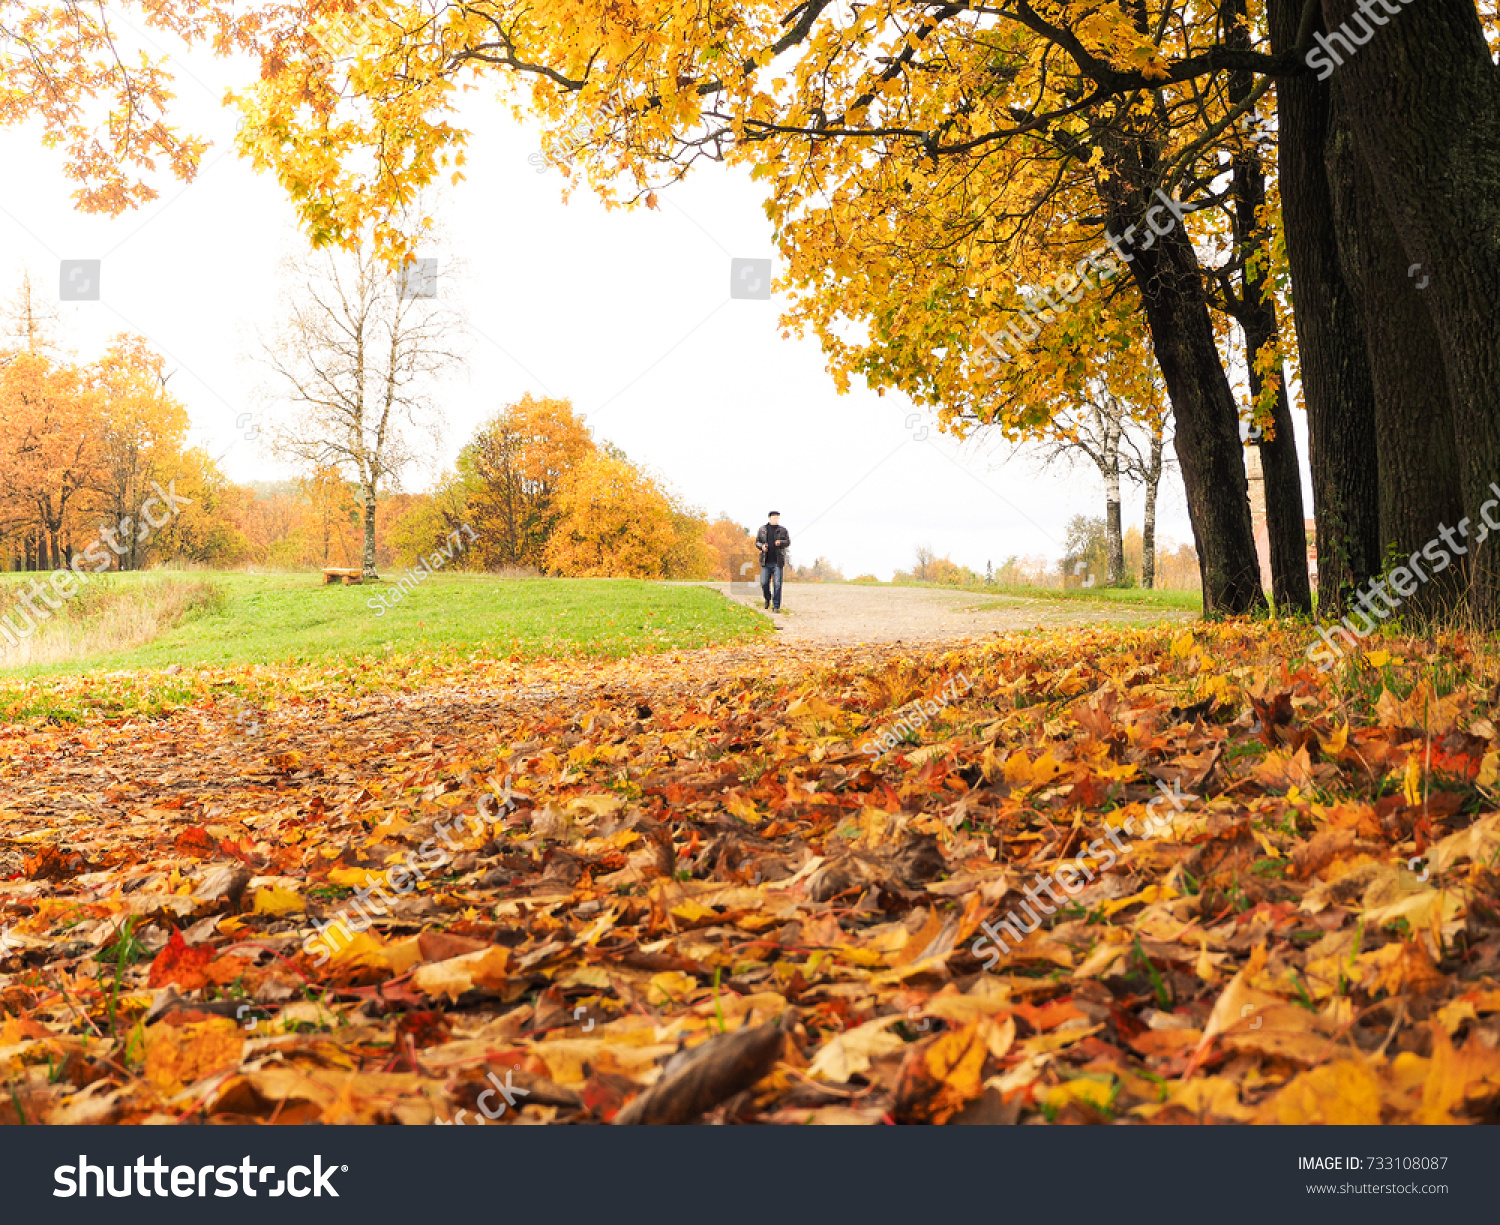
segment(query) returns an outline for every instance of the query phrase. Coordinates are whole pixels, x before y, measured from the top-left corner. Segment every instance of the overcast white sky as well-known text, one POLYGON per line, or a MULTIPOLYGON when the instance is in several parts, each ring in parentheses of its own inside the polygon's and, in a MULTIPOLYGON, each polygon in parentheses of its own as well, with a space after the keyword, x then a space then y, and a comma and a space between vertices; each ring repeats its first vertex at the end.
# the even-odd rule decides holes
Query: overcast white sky
MULTIPOLYGON (((919 543, 979 570, 1012 554, 1059 556, 1070 516, 1103 514, 1102 484, 1089 471, 1038 475, 1022 460, 999 466, 1004 444, 959 447, 904 398, 860 390, 837 395, 814 342, 781 339, 780 301, 730 300, 730 258, 775 255, 758 189, 743 172, 701 167, 681 187, 661 193, 661 210, 607 213, 583 187, 564 205, 558 171, 537 172, 535 135, 511 121, 504 106, 473 96, 467 114, 475 131, 464 183, 447 193, 440 214, 452 251, 439 251, 439 291, 464 310, 472 339, 467 370, 443 384, 446 444, 428 471, 408 473, 407 488, 426 488, 483 419, 526 392, 569 398, 595 432, 662 474, 691 504, 753 526, 774 506, 792 535, 794 563, 825 556, 850 576, 908 568, 919 543), (467 265, 458 284, 440 271, 450 253, 467 265)), ((102 258, 101 302, 60 304, 63 339, 85 359, 96 355, 115 331, 138 331, 171 360, 173 390, 191 411, 194 438, 238 481, 289 476, 235 425, 256 406, 253 337, 276 322, 276 263, 298 240, 279 189, 228 150, 235 117, 218 105, 234 66, 196 56, 181 60, 179 119, 217 142, 196 182, 186 187, 162 176, 156 204, 114 220, 74 213, 60 153, 42 150, 36 129, 0 131, 0 272, 6 297, 24 265, 56 296, 59 259, 102 258)), ((1190 540, 1181 483, 1174 472, 1164 484, 1159 535, 1190 540)), ((1130 490, 1124 520, 1139 525, 1142 498, 1130 490)))

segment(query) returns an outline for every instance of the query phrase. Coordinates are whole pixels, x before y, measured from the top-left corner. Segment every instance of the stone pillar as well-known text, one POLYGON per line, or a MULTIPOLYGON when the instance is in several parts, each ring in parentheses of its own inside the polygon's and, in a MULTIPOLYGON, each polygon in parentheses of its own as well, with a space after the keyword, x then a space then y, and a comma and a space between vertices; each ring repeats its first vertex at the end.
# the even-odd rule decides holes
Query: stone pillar
POLYGON ((1263 590, 1270 594, 1272 583, 1272 577, 1264 475, 1259 447, 1250 444, 1246 449, 1246 468, 1253 533, 1260 569, 1263 590))

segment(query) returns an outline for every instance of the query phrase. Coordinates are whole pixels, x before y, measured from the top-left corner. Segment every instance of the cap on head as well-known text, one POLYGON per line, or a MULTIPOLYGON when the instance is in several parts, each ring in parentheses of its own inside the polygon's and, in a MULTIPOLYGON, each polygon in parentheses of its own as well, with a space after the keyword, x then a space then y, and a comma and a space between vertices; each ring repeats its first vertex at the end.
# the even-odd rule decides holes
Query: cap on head
POLYGON ((779 517, 780 512, 772 510, 774 511, 768 512, 768 518, 775 518, 779 517))

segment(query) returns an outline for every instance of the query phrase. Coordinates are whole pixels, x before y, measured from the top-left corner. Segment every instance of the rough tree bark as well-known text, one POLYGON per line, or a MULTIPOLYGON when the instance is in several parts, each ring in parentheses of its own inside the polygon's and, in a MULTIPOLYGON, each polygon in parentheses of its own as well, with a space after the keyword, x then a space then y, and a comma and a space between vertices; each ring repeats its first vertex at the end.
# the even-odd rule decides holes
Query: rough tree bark
MULTIPOLYGON (((1442 370, 1440 343, 1417 280, 1407 278, 1406 258, 1351 131, 1342 123, 1330 134, 1328 160, 1343 272, 1362 310, 1374 396, 1373 411, 1379 469, 1379 538, 1383 549, 1407 558, 1437 536, 1441 524, 1457 525, 1463 513, 1449 386, 1442 370)), ((1429 616, 1451 608, 1461 599, 1463 573, 1457 565, 1435 575, 1425 561, 1416 566, 1428 581, 1404 602, 1403 611, 1429 616)))
POLYGON ((1174 446, 1182 474, 1194 542, 1201 564, 1204 614, 1241 614, 1265 607, 1253 534, 1237 407, 1217 349, 1200 266, 1184 225, 1175 223, 1165 234, 1151 233, 1149 247, 1142 219, 1157 202, 1151 193, 1159 181, 1156 156, 1145 139, 1106 140, 1106 163, 1113 172, 1100 186, 1111 232, 1124 237, 1129 231, 1140 238, 1123 253, 1142 300, 1156 357, 1174 414, 1174 446))
POLYGON ((1202 569, 1204 613, 1241 614, 1264 606, 1248 499, 1248 488, 1238 428, 1238 412, 1216 347, 1195 256, 1186 237, 1173 232, 1152 250, 1138 254, 1132 267, 1142 294, 1155 351, 1173 405, 1176 452, 1186 491, 1193 534, 1202 569))
POLYGON ((1414 277, 1379 283, 1379 309, 1394 308, 1396 298, 1411 292, 1411 278, 1430 278, 1422 297, 1438 335, 1452 403, 1464 512, 1470 518, 1471 609, 1482 624, 1500 624, 1500 537, 1480 525, 1481 506, 1493 498, 1488 485, 1500 480, 1500 161, 1500 72, 1490 54, 1473 0, 1431 0, 1401 5, 1393 17, 1376 8, 1366 19, 1351 0, 1324 0, 1324 20, 1346 28, 1356 44, 1336 70, 1349 122, 1402 246, 1414 277))
MULTIPOLYGON (((1296 317, 1303 399, 1307 414, 1318 555, 1320 615, 1339 615, 1348 590, 1359 587, 1378 572, 1380 564, 1377 458, 1373 414, 1373 390, 1361 313, 1343 276, 1325 161, 1325 146, 1332 119, 1331 87, 1308 74, 1277 81, 1279 175, 1296 317)), ((1274 52, 1294 49, 1303 7, 1301 0, 1269 0, 1269 23, 1274 52)))

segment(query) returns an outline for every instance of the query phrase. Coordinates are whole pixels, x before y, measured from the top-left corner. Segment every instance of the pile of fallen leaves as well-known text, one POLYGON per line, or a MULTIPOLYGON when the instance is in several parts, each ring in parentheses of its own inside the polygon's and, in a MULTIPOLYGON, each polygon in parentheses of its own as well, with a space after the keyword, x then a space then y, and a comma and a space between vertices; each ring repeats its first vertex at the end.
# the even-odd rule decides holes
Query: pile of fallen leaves
POLYGON ((1304 663, 1306 629, 1228 624, 1185 631, 1107 631, 992 640, 949 650, 706 651, 609 663, 474 661, 378 696, 310 670, 205 673, 204 686, 260 693, 254 705, 209 696, 152 721, 99 714, 81 726, 9 725, 0 737, 0 1120, 36 1122, 882 1122, 1493 1122, 1500 1113, 1500 962, 1496 703, 1479 647, 1456 639, 1364 654, 1324 676, 1304 663), (454 850, 326 951, 313 939, 435 837, 442 823, 454 850), (1091 869, 1006 954, 984 939, 1066 861, 1091 869), (1184 798, 1117 856, 1099 842, 1140 825, 1164 788, 1184 798))

